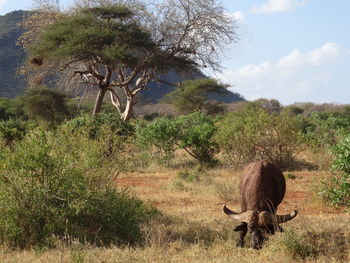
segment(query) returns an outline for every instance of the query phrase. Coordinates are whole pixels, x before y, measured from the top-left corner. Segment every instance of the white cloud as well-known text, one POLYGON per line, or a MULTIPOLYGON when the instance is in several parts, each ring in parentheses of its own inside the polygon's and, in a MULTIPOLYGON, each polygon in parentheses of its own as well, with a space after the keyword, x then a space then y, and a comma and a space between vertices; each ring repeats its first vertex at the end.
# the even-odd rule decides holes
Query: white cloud
POLYGON ((255 76, 259 75, 261 76, 269 74, 272 72, 272 67, 274 66, 270 63, 272 62, 264 62, 259 65, 256 66, 251 64, 245 66, 238 70, 238 74, 244 77, 255 76))
POLYGON ((233 19, 239 23, 244 23, 245 21, 245 16, 243 12, 239 10, 240 11, 237 11, 233 13, 230 14, 230 15, 233 19))
POLYGON ((296 49, 286 56, 280 59, 276 66, 287 69, 290 68, 294 68, 302 66, 318 66, 333 60, 337 58, 341 54, 341 50, 339 46, 335 43, 326 43, 321 47, 315 49, 308 53, 304 54, 299 51, 301 50, 296 49))
POLYGON ((298 101, 310 101, 313 96, 320 87, 324 87, 333 80, 333 76, 329 71, 331 64, 336 60, 349 55, 347 51, 340 48, 338 44, 334 43, 325 43, 324 45, 309 52, 301 52, 298 48, 275 62, 267 61, 256 65, 250 64, 237 69, 230 69, 225 71, 217 76, 220 80, 233 86, 234 91, 238 92, 249 100, 253 100, 261 97, 268 98, 273 98, 277 99, 284 104, 289 104, 298 101))
POLYGON ((251 12, 254 13, 270 13, 287 12, 295 9, 304 5, 305 5, 308 0, 268 0, 268 1, 260 6, 256 6, 252 8, 251 12))
POLYGON ((6 3, 7 0, 0 0, 0 10, 3 8, 6 3))

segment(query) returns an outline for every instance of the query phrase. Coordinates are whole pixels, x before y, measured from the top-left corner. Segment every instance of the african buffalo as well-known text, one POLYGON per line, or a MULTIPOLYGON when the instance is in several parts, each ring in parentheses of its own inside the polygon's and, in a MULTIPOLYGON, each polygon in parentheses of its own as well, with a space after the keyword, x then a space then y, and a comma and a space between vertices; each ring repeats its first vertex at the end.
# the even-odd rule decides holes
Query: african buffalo
POLYGON ((242 175, 240 188, 241 196, 241 213, 237 213, 231 210, 224 205, 223 207, 224 213, 242 223, 233 229, 240 232, 240 237, 237 246, 243 247, 244 243, 244 238, 248 230, 251 234, 251 248, 260 249, 264 239, 263 232, 274 234, 276 230, 283 231, 283 229, 278 224, 286 222, 296 217, 298 211, 294 210, 292 213, 285 215, 276 215, 277 208, 284 198, 286 187, 285 179, 280 169, 279 169, 270 163, 261 161, 252 163, 245 168, 242 175))

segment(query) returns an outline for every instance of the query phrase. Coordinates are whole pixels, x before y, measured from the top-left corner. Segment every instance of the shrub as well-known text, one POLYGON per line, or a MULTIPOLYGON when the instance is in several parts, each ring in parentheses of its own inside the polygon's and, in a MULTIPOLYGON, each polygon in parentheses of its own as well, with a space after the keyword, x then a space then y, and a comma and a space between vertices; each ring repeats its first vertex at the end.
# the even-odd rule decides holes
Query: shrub
POLYGON ((348 136, 331 149, 335 157, 332 168, 335 172, 331 178, 326 179, 321 182, 321 190, 319 193, 325 200, 329 202, 333 205, 344 205, 350 207, 350 136, 348 136))
POLYGON ((128 123, 122 121, 119 115, 112 113, 100 113, 95 116, 88 114, 81 115, 65 123, 65 127, 72 131, 87 131, 90 138, 95 138, 99 136, 99 134, 103 128, 101 127, 107 127, 112 132, 116 135, 123 136, 127 136, 133 134, 133 127, 128 123))
POLYGON ((175 119, 176 126, 179 130, 178 146, 183 149, 202 164, 210 164, 214 162, 214 155, 218 150, 218 146, 214 139, 217 129, 211 117, 198 112, 192 113, 192 114, 180 116, 175 119))
POLYGON ((307 126, 305 130, 305 140, 309 155, 309 158, 315 163, 322 169, 329 169, 333 160, 333 156, 329 150, 332 146, 336 144, 349 132, 350 122, 350 118, 349 114, 338 112, 314 112, 307 120, 307 126))
POLYGON ((184 149, 187 153, 196 159, 202 164, 207 164, 212 163, 214 159, 214 155, 217 150, 217 145, 213 138, 217 129, 211 117, 198 112, 180 116, 174 119, 168 118, 160 118, 145 124, 143 123, 137 126, 136 132, 138 144, 145 149, 147 149, 152 155, 168 162, 170 161, 176 148, 184 149))
POLYGON ((276 112, 280 112, 282 109, 280 102, 274 99, 270 99, 260 98, 250 103, 253 104, 249 107, 254 107, 262 109, 269 113, 276 112))
POLYGON ((306 130, 307 139, 316 146, 321 147, 335 145, 343 135, 349 133, 350 121, 350 117, 348 113, 334 112, 330 113, 326 112, 321 113, 320 112, 312 113, 308 120, 308 126, 306 130))
POLYGON ((22 103, 24 114, 30 119, 40 121, 48 122, 51 124, 61 123, 68 115, 68 107, 66 102, 66 98, 64 94, 58 91, 44 87, 39 87, 37 88, 28 90, 25 94, 18 99, 20 103, 22 103))
MULTIPOLYGON (((343 226, 335 229, 335 225, 333 221, 328 219, 318 218, 316 220, 310 221, 303 217, 303 221, 299 229, 296 228, 287 230, 282 234, 277 234, 270 238, 268 247, 269 246, 278 253, 278 250, 285 252, 290 255, 290 261, 286 259, 286 262, 348 262, 348 252, 349 238, 348 229, 343 226)), ((341 217, 334 216, 334 219, 344 223, 347 219, 343 222, 341 217)))
POLYGON ((147 123, 143 122, 139 123, 136 127, 136 138, 138 145, 142 148, 147 150, 151 156, 159 161, 168 165, 173 156, 175 149, 176 142, 178 138, 178 129, 172 119, 163 117, 147 123))
MULTIPOLYGON (((65 142, 67 135, 54 134, 51 136, 39 131, 33 133, 24 140, 16 144, 12 152, 5 148, 0 151, 0 163, 1 167, 0 178, 0 235, 2 241, 19 247, 38 246, 52 246, 57 238, 61 239, 65 238, 102 245, 116 244, 117 245, 142 243, 141 225, 155 214, 156 210, 145 204, 140 200, 131 196, 127 191, 117 191, 114 186, 115 182, 110 177, 110 169, 101 169, 108 164, 104 156, 107 144, 101 144, 96 140, 81 140, 71 135, 71 141, 65 142), (75 144, 68 146, 75 140, 75 144), (89 152, 87 145, 91 147, 89 152), (80 149, 75 149, 79 145, 80 149)), ((118 156, 116 151, 113 156, 118 156)))
POLYGON ((23 112, 21 112, 20 107, 17 101, 13 99, 1 98, 0 99, 0 120, 6 121, 10 119, 23 117, 23 112))
POLYGON ((1 137, 4 141, 6 146, 17 140, 21 140, 29 130, 35 127, 35 123, 33 122, 28 122, 20 120, 10 119, 7 121, 0 121, 0 139, 1 137))
POLYGON ((284 168, 292 164, 295 156, 301 149, 302 138, 301 129, 302 123, 299 118, 284 113, 278 114, 274 113, 269 115, 265 110, 257 108, 250 107, 240 111, 228 114, 220 123, 217 135, 216 140, 226 156, 230 163, 236 166, 240 166, 255 160, 266 160, 271 162, 282 168, 284 168))

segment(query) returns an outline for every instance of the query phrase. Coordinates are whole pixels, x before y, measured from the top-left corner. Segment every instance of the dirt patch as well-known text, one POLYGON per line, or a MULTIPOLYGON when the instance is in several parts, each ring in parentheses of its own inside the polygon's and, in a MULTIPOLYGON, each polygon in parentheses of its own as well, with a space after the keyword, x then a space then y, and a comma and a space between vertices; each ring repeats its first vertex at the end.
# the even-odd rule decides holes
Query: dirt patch
MULTIPOLYGON (((222 210, 218 207, 223 205, 223 202, 218 199, 213 192, 210 191, 210 186, 197 186, 203 193, 197 194, 198 190, 178 191, 171 189, 170 185, 174 180, 176 176, 176 171, 167 173, 133 173, 125 174, 117 179, 117 185, 125 187, 131 187, 140 198, 150 201, 152 204, 162 210, 172 211, 176 213, 182 209, 186 210, 192 207, 195 210, 199 209, 216 210, 222 210)), ((325 206, 315 199, 314 195, 311 191, 311 184, 321 173, 305 171, 306 172, 295 172, 296 179, 286 179, 287 189, 284 199, 278 209, 278 213, 289 213, 296 208, 300 214, 307 215, 330 214, 338 214, 343 213, 343 209, 325 206)), ((227 176, 227 171, 221 171, 218 176, 222 176, 228 183, 232 181, 231 176, 227 176)), ((239 202, 230 202, 229 206, 239 207, 239 202)))

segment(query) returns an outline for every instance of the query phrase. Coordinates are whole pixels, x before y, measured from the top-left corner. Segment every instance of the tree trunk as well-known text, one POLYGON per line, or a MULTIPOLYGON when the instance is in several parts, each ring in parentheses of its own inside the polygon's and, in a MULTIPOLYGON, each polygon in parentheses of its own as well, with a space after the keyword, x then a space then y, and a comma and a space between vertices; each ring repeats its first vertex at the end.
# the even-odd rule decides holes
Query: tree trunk
POLYGON ((122 120, 126 122, 126 121, 130 120, 131 116, 132 118, 133 108, 133 100, 134 96, 129 96, 128 95, 126 104, 125 109, 121 117, 122 117, 122 120))
POLYGON ((106 92, 106 89, 102 89, 100 88, 96 98, 94 107, 92 115, 94 116, 100 112, 101 110, 103 99, 106 92))

